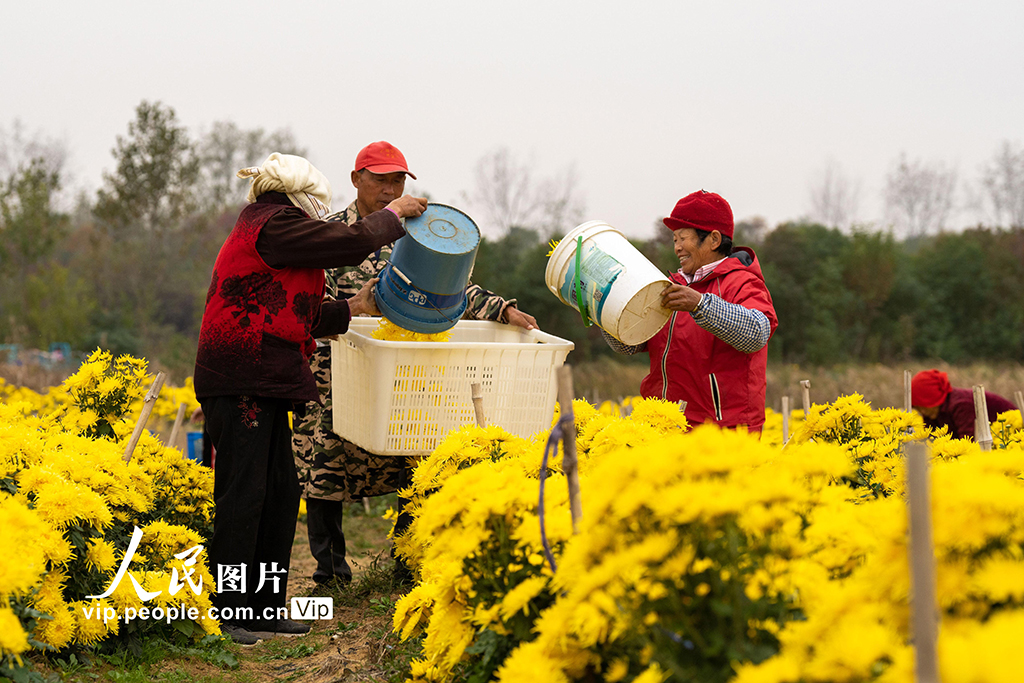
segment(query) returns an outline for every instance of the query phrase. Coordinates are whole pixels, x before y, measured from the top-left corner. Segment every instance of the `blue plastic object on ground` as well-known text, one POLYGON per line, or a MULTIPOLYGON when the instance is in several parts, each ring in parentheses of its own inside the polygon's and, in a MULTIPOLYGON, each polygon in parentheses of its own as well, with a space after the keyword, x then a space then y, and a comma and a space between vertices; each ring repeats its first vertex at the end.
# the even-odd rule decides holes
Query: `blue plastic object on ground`
POLYGON ((475 260, 480 240, 479 229, 469 216, 456 208, 432 202, 421 216, 405 220, 406 235, 395 243, 390 262, 382 272, 375 293, 376 304, 384 317, 407 330, 423 333, 438 333, 452 328, 461 317, 467 306, 465 291, 475 260))
POLYGON ((187 451, 186 455, 191 460, 201 463, 203 458, 203 451, 202 432, 188 432, 187 451))

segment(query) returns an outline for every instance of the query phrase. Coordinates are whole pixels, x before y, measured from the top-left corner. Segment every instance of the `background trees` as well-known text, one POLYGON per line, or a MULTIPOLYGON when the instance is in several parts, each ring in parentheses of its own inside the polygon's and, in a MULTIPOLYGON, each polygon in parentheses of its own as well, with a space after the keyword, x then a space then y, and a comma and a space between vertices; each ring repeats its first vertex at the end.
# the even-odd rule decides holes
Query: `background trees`
MULTIPOLYGON (((229 121, 216 122, 205 131, 193 132, 164 103, 142 101, 112 150, 112 167, 98 192, 69 201, 64 144, 28 132, 20 123, 0 130, 0 343, 45 349, 59 342, 83 352, 98 347, 145 356, 182 379, 192 371, 199 324, 213 262, 243 203, 246 183, 234 177, 236 169, 260 163, 271 151, 307 154, 289 130, 246 130, 229 121)), ((848 362, 1024 360, 1024 147, 1006 141, 996 151, 973 183, 975 202, 985 210, 986 223, 960 232, 945 232, 957 210, 956 173, 937 162, 912 161, 902 154, 886 178, 886 195, 894 230, 854 226, 860 189, 832 159, 810 191, 812 218, 771 227, 758 217, 737 220, 735 243, 755 247, 781 322, 769 346, 772 361, 828 366, 848 362)), ((465 194, 466 207, 485 229, 472 279, 481 285, 517 301, 545 330, 575 342, 574 362, 613 356, 595 327, 583 328, 579 314, 548 292, 544 278, 550 239, 558 239, 586 218, 577 174, 571 166, 547 177, 503 147, 480 158, 475 186, 465 194)), ((679 266, 660 218, 653 238, 632 241, 659 269, 674 270, 679 266)), ((624 362, 646 363, 643 355, 624 362)))

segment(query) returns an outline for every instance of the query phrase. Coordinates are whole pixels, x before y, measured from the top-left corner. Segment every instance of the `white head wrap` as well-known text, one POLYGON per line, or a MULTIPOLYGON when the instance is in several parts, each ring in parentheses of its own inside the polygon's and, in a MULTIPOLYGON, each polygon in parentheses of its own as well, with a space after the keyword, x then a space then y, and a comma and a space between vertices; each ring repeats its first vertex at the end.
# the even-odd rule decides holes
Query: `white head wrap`
POLYGON ((237 172, 237 178, 252 178, 247 200, 251 203, 256 201, 256 197, 266 192, 275 191, 284 192, 293 204, 306 212, 309 217, 323 219, 330 213, 332 191, 329 182, 325 176, 303 157, 274 152, 266 159, 261 166, 242 169, 237 172))

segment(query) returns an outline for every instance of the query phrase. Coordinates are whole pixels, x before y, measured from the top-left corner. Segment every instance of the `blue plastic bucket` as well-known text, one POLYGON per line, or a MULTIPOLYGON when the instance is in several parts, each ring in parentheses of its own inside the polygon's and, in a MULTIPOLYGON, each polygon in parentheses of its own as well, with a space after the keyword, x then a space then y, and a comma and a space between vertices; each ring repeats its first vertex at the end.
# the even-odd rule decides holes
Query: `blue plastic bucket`
POLYGON ((201 463, 203 458, 203 436, 202 432, 187 432, 187 454, 188 459, 201 463))
POLYGON ((395 243, 390 261, 381 274, 375 290, 376 303, 383 316, 400 327, 414 332, 437 333, 451 329, 464 314, 467 304, 465 292, 474 264, 480 240, 480 232, 473 220, 463 212, 445 204, 430 203, 422 216, 405 220, 406 234, 395 243))

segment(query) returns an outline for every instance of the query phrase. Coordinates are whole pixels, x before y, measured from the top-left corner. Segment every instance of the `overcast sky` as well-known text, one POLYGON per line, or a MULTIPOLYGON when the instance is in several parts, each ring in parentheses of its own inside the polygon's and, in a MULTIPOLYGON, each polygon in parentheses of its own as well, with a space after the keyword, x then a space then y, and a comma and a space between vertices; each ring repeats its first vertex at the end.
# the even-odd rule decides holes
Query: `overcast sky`
POLYGON ((587 219, 602 219, 633 236, 649 236, 655 217, 669 213, 678 198, 699 188, 720 192, 732 205, 737 219, 761 215, 772 225, 810 212, 809 188, 832 157, 861 189, 860 220, 881 219, 883 179, 900 155, 957 168, 962 183, 972 182, 1003 141, 1024 141, 1024 1, 956 2, 833 1, 729 2, 399 2, 49 2, 4 2, 0 29, 0 127, 20 119, 29 131, 66 142, 75 185, 95 190, 114 162, 110 152, 141 100, 157 100, 176 109, 180 122, 197 133, 216 121, 232 120, 243 128, 290 129, 334 186, 336 209, 354 198, 348 178, 357 151, 368 142, 385 138, 402 149, 419 180, 412 188, 430 192, 435 200, 462 206, 461 192, 473 188, 475 164, 486 153, 505 146, 521 161, 533 161, 537 180, 575 166, 587 219))

